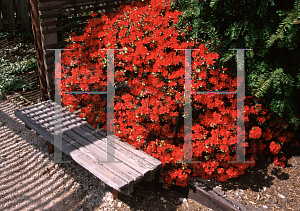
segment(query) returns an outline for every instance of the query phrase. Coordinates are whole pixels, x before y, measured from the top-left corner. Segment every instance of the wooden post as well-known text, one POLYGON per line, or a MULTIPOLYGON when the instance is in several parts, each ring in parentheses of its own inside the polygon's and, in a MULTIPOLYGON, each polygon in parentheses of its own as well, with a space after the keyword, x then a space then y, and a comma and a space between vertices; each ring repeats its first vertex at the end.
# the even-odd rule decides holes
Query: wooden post
POLYGON ((49 155, 53 153, 53 146, 48 140, 47 143, 49 155))
POLYGON ((40 86, 41 93, 42 97, 42 101, 44 101, 49 100, 49 96, 47 88, 47 84, 45 72, 44 56, 42 44, 42 40, 40 25, 39 15, 38 8, 38 4, 37 0, 30 0, 30 11, 32 24, 32 28, 34 36, 34 41, 37 58, 38 66, 38 71, 40 86))
MULTIPOLYGON (((44 54, 45 73, 47 82, 49 100, 50 99, 54 100, 53 92, 55 88, 54 81, 54 77, 55 67, 53 68, 49 63, 49 57, 55 56, 54 55, 54 51, 47 51, 48 46, 53 44, 57 44, 58 40, 57 32, 54 29, 54 32, 50 33, 44 33, 44 31, 53 29, 57 28, 55 22, 54 24, 40 27, 41 30, 42 46, 44 54)), ((57 5, 57 2, 49 1, 44 1, 42 2, 38 1, 38 6, 41 7, 57 5)), ((57 19, 54 17, 50 17, 48 18, 43 18, 41 21, 44 23, 55 21, 57 19)), ((54 59, 53 61, 52 65, 54 63, 54 59)))
POLYGON ((118 199, 118 191, 114 189, 113 190, 113 198, 114 200, 118 199))

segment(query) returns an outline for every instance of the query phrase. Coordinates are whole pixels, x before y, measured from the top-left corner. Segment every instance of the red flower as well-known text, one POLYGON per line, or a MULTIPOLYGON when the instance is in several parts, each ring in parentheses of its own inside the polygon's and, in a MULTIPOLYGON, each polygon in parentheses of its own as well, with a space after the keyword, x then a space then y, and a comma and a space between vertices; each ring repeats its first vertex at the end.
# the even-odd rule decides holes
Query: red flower
POLYGON ((281 148, 280 144, 277 144, 273 141, 271 142, 269 148, 270 146, 270 151, 274 154, 278 154, 280 152, 281 148))
POLYGON ((279 160, 277 156, 273 159, 273 161, 276 166, 280 166, 285 167, 285 163, 286 159, 283 155, 282 158, 279 160))
POLYGON ((262 133, 262 130, 258 127, 256 126, 254 127, 250 130, 249 137, 253 139, 258 139, 261 137, 262 133))
POLYGON ((90 15, 93 17, 94 17, 98 15, 98 14, 99 13, 95 12, 90 15))

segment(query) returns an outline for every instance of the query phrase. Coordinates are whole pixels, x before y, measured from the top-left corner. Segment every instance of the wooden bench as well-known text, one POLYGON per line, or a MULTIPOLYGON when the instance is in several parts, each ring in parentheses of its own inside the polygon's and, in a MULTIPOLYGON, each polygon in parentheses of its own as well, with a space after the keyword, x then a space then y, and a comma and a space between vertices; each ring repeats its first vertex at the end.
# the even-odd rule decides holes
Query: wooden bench
MULTIPOLYGON (((143 179, 150 181, 155 178, 155 172, 161 168, 161 162, 149 155, 114 136, 114 156, 116 161, 121 161, 124 163, 113 163, 105 162, 107 159, 106 132, 101 129, 96 129, 90 124, 69 111, 66 107, 62 107, 62 151, 109 186, 114 189, 114 198, 118 198, 118 193, 122 193, 129 196, 133 191, 134 185, 143 179)), ((55 102, 49 100, 21 109, 15 111, 15 116, 24 122, 26 126, 31 128, 44 137, 49 143, 54 144, 54 114, 55 102)))

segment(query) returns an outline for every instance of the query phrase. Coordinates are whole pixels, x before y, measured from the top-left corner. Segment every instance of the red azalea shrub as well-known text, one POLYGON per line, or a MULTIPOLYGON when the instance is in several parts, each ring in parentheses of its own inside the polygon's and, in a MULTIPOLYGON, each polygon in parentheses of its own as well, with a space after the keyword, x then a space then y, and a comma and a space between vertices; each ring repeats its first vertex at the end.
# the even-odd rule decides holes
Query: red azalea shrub
MULTIPOLYGON (((129 88, 124 88, 116 92, 115 99, 115 130, 118 137, 162 161, 163 165, 161 181, 168 187, 172 184, 185 186, 190 176, 210 177, 222 181, 242 175, 246 169, 254 164, 255 151, 259 153, 268 152, 269 141, 287 143, 293 135, 284 131, 280 124, 272 122, 271 114, 267 114, 267 110, 254 106, 249 106, 254 104, 251 97, 245 98, 246 160, 254 163, 227 163, 236 160, 235 152, 236 146, 236 100, 233 94, 208 95, 204 94, 192 94, 193 118, 193 133, 192 140, 193 160, 202 162, 194 164, 182 162, 184 158, 183 146, 184 140, 183 110, 185 101, 184 94, 185 59, 183 51, 175 51, 175 49, 200 49, 192 51, 192 91, 225 90, 236 91, 236 78, 230 78, 225 69, 214 67, 218 54, 208 51, 204 44, 196 43, 192 41, 185 41, 185 33, 180 33, 173 24, 178 22, 178 16, 182 12, 170 10, 170 0, 166 2, 151 0, 151 4, 144 2, 134 2, 129 5, 123 6, 119 12, 106 15, 102 13, 100 19, 95 12, 85 29, 84 35, 78 36, 73 35, 67 48, 62 59, 62 91, 106 91, 107 79, 107 52, 100 49, 123 49, 124 51, 114 51, 115 81, 120 82, 128 81, 129 88), (277 126, 270 127, 273 123, 277 126)), ((70 107, 73 112, 79 104, 84 106, 79 116, 87 118, 94 127, 100 126, 106 129, 106 95, 70 95, 62 94, 63 104, 70 107)), ((279 150, 271 144, 270 149, 276 155, 279 150)), ((281 165, 285 158, 278 158, 273 161, 281 165)))

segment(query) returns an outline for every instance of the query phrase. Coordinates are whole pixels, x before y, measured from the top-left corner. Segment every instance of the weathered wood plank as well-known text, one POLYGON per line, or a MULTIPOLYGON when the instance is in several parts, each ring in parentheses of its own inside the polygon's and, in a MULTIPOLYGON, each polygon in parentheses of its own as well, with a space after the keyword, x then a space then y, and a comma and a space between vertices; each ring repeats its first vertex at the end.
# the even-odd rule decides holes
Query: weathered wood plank
POLYGON ((47 13, 44 13, 40 14, 40 18, 42 19, 54 17, 61 16, 69 16, 73 14, 80 14, 86 12, 100 10, 105 10, 115 8, 119 8, 121 4, 115 4, 117 5, 112 5, 96 6, 92 8, 82 9, 73 10, 65 11, 56 11, 45 14, 47 13))
MULTIPOLYGON (((66 46, 68 42, 66 41, 61 41, 63 42, 52 43, 54 44, 45 45, 45 49, 61 49, 58 47, 62 46, 66 46)), ((52 56, 53 58, 55 57, 53 56, 52 56)), ((54 60, 51 61, 54 62, 54 60)), ((48 65, 48 60, 47 63, 48 65)))
POLYGON ((28 5, 27 0, 17 0, 19 1, 19 5, 20 11, 19 10, 20 17, 22 28, 26 28, 26 29, 30 27, 30 21, 28 13, 28 5))
MULTIPOLYGON (((62 148, 65 153, 69 155, 77 162, 96 176, 103 181, 108 185, 121 192, 127 195, 133 191, 133 182, 128 183, 122 178, 113 172, 106 168, 107 164, 103 164, 98 162, 93 155, 83 147, 77 148, 73 146, 73 145, 69 143, 74 141, 67 136, 63 134, 63 146, 62 148)), ((29 107, 22 110, 17 110, 15 113, 18 118, 19 118, 43 136, 52 143, 54 139, 54 130, 53 123, 45 122, 45 119, 38 117, 35 113, 30 110, 27 110, 29 107)))
POLYGON ((101 0, 96 1, 75 1, 77 2, 71 1, 65 1, 62 3, 58 2, 57 1, 55 5, 45 6, 40 6, 39 9, 42 12, 46 12, 62 10, 67 9, 73 8, 77 8, 81 6, 99 5, 100 4, 106 3, 109 1, 105 0, 101 0))
POLYGON ((3 23, 4 27, 10 29, 16 29, 16 26, 14 14, 14 2, 10 0, 11 1, 3 0, 1 2, 2 11, 3 21, 3 23))
MULTIPOLYGON (((3 20, 4 19, 0 18, 0 29, 3 29, 3 20)), ((0 11, 2 11, 1 5, 1 3, 2 5, 1 0, 0 1, 0 11)))
POLYGON ((78 17, 74 17, 60 20, 50 21, 51 22, 43 20, 41 23, 42 28, 43 27, 51 25, 61 24, 65 24, 70 22, 82 20, 87 20, 91 18, 91 17, 89 14, 88 16, 78 17))
MULTIPOLYGON (((85 23, 81 23, 77 24, 66 26, 52 28, 46 29, 43 30, 43 34, 45 35, 56 32, 70 30, 70 29, 83 27, 87 24, 85 23)), ((45 45, 49 44, 53 44, 54 42, 50 43, 45 44, 45 45)), ((53 20, 55 20, 55 18, 50 19, 53 20)), ((49 27, 48 25, 47 27, 49 27)))
MULTIPOLYGON (((145 153, 141 151, 136 149, 127 143, 122 141, 115 136, 115 157, 120 159, 127 165, 134 169, 143 174, 146 180, 151 180, 155 178, 155 169, 161 165, 160 161, 145 153)), ((86 122, 81 121, 81 119, 77 116, 78 118, 70 112, 65 108, 63 108, 62 111, 65 115, 64 118, 68 119, 71 123, 80 127, 80 128, 93 135, 93 137, 90 137, 89 140, 99 147, 106 150, 106 146, 105 144, 107 140, 106 136, 104 136, 96 132, 94 128, 91 129, 92 125, 86 122), (96 138, 104 141, 100 142, 96 138)), ((52 106, 54 105, 48 101, 52 106)))

